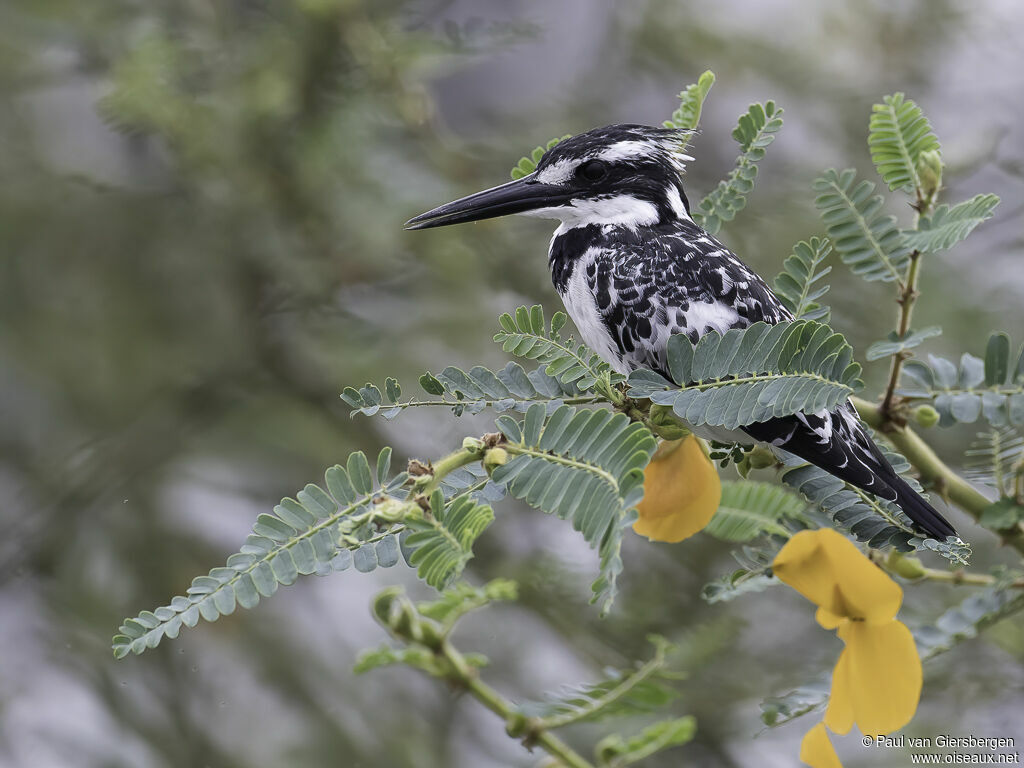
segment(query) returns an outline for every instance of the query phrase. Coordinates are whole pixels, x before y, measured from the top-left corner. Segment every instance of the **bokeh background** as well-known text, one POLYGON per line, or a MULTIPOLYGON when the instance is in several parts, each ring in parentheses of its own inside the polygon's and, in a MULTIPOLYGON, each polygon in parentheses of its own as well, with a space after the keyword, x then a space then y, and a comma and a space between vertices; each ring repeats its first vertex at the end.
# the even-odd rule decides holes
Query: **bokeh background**
MULTIPOLYGON (((900 89, 922 104, 944 144, 948 201, 994 190, 1004 198, 995 218, 957 250, 928 258, 915 325, 943 325, 932 351, 982 353, 988 332, 1004 328, 1023 341, 1024 11, 1015 0, 736 1, 731 3, 504 0, 4 0, 0 11, 0 765, 37 768, 196 767, 483 768, 537 764, 488 712, 407 670, 351 674, 356 652, 384 640, 367 611, 372 594, 393 582, 425 595, 405 568, 305 579, 257 608, 200 627, 141 656, 114 663, 108 641, 122 618, 163 603, 237 548, 256 516, 355 449, 394 445, 398 456, 436 457, 486 428, 486 420, 457 422, 445 413, 413 413, 394 422, 349 418, 337 395, 344 386, 396 375, 412 389, 421 370, 504 360, 490 338, 497 313, 534 301, 559 308, 545 268, 548 222, 506 220, 425 233, 403 233, 400 223, 428 207, 502 181, 520 155, 549 138, 612 122, 661 122, 676 105, 676 93, 708 67, 717 73, 688 181, 694 201, 732 167, 734 119, 752 101, 773 98, 786 109, 786 124, 764 163, 748 208, 722 234, 762 274, 774 274, 796 240, 820 233, 809 184, 821 167, 853 165, 872 176, 865 140, 870 104, 900 89)), ((481 543, 469 577, 515 576, 522 583, 523 601, 468 620, 459 644, 492 656, 491 681, 517 698, 580 681, 644 655, 648 631, 687 640, 692 664, 675 712, 699 717, 697 742, 647 763, 652 766, 792 766, 806 721, 761 734, 757 703, 828 670, 840 643, 813 625, 809 605, 787 590, 708 607, 696 596, 704 583, 731 568, 727 548, 703 537, 674 546, 628 541, 624 593, 607 621, 587 604, 595 557, 566 525, 508 504, 481 543)), ((1024 737, 1024 627, 1009 620, 928 666, 922 707, 908 733, 1024 737)), ((833 274, 834 323, 861 349, 887 332, 896 309, 886 288, 854 280, 840 265, 833 274)), ((965 592, 910 586, 906 620, 927 621, 965 592)), ((848 766, 905 765, 905 756, 860 748, 853 737, 841 747, 848 766)), ((980 566, 1012 561, 984 531, 969 527, 980 566)), ((976 429, 945 434, 940 449, 954 463, 976 429)), ((567 734, 582 749, 604 734, 603 726, 567 734)), ((872 386, 885 376, 879 362, 866 368, 872 386)))

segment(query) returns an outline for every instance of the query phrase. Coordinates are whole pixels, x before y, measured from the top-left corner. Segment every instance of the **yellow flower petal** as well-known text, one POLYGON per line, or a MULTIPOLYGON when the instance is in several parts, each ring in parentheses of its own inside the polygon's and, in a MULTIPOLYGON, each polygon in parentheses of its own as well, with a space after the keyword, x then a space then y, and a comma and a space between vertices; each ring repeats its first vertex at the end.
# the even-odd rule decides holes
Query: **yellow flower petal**
POLYGON ((698 437, 691 435, 681 440, 664 441, 659 447, 644 473, 644 497, 637 509, 640 517, 633 526, 636 533, 658 541, 677 542, 695 534, 706 526, 718 508, 721 498, 721 483, 714 465, 704 452, 698 437))
POLYGON ((851 620, 849 618, 835 613, 824 607, 819 607, 815 614, 815 619, 819 625, 826 629, 836 629, 842 622, 851 620))
POLYGON ((772 566, 774 575, 797 591, 813 603, 834 613, 834 594, 837 584, 833 566, 819 534, 824 533, 827 529, 817 531, 805 530, 794 535, 779 552, 775 558, 772 566))
MULTIPOLYGON (((847 642, 843 654, 847 659, 843 684, 848 693, 855 721, 863 734, 871 736, 887 734, 900 729, 912 719, 919 702, 922 684, 922 667, 913 637, 908 628, 900 621, 893 621, 886 624, 872 624, 865 622, 851 622, 840 627, 840 637, 847 642)), ((837 694, 835 678, 833 684, 833 695, 837 694)), ((826 722, 833 728, 827 713, 826 722)), ((839 709, 836 719, 843 713, 839 709)))
MULTIPOLYGON (((824 722, 833 733, 844 734, 849 732, 855 721, 855 716, 851 686, 849 659, 849 648, 844 648, 840 655, 833 671, 831 691, 824 722)), ((840 635, 846 634, 841 628, 840 635)))
POLYGON ((803 737, 799 756, 801 761, 814 768, 843 768, 831 743, 823 723, 818 723, 803 737))
MULTIPOLYGON (((774 559, 773 571, 778 578, 795 589, 811 601, 833 615, 884 623, 895 617, 902 600, 902 589, 878 567, 862 554, 852 542, 831 529, 801 531, 794 535, 774 559)), ((828 619, 828 615, 821 615, 818 620, 828 619)))

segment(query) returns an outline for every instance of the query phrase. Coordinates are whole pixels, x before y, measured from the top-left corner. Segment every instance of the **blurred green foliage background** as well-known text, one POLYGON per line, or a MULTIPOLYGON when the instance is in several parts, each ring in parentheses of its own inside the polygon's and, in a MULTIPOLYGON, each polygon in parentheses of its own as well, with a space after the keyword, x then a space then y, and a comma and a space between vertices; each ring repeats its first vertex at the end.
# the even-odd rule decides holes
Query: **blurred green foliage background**
MULTIPOLYGON (((989 330, 1004 329, 1024 341, 1021 190, 1024 179, 1024 10, 1009 0, 694 2, 366 0, 6 0, 0 7, 0 750, 0 765, 40 768, 332 766, 375 768, 526 766, 535 763, 487 713, 406 671, 388 670, 357 679, 350 672, 357 650, 383 639, 366 606, 382 584, 415 580, 403 569, 304 581, 255 610, 198 628, 142 657, 114 663, 108 640, 123 617, 165 601, 238 547, 255 516, 355 449, 394 444, 397 456, 437 457, 488 423, 413 413, 391 423, 348 418, 340 389, 393 374, 410 384, 422 369, 502 361, 490 339, 497 314, 524 302, 558 306, 546 269, 547 222, 499 221, 426 233, 403 233, 400 223, 428 207, 502 181, 521 154, 553 137, 612 122, 658 123, 672 112, 677 91, 709 67, 718 74, 695 146, 690 199, 699 199, 732 165, 734 120, 750 101, 774 98, 786 109, 786 125, 765 162, 748 207, 722 237, 764 275, 774 274, 794 241, 821 233, 808 184, 823 166, 871 168, 865 143, 870 105, 885 93, 905 89, 928 113, 946 150, 948 201, 992 190, 1004 198, 995 218, 958 250, 928 259, 915 324, 945 327, 933 350, 981 354, 989 330)), ((481 543, 470 577, 512 576, 523 584, 522 604, 470 619, 460 645, 492 656, 491 680, 516 696, 577 682, 643 654, 648 631, 690 640, 691 676, 677 710, 699 717, 698 742, 651 765, 750 766, 792 766, 802 724, 764 734, 756 741, 759 699, 809 680, 830 666, 838 643, 816 631, 801 598, 781 591, 711 607, 697 597, 703 583, 731 568, 726 548, 703 537, 675 546, 629 542, 624 593, 608 621, 587 604, 594 555, 562 524, 508 505, 481 543)), ((1024 627, 1007 621, 928 667, 923 704, 909 732, 1024 737, 1024 627)), ((834 324, 861 349, 888 331, 896 311, 886 286, 856 282, 840 266, 833 274, 834 324)), ((909 587, 906 614, 929 619, 956 595, 930 587, 909 587)), ((975 430, 944 434, 943 455, 955 461, 975 430)), ((978 563, 1010 561, 979 531, 975 543, 978 563)), ((860 748, 846 752, 847 765, 886 765, 887 756, 860 748)), ((574 734, 584 746, 603 734, 591 725, 574 734)), ((884 362, 868 366, 869 385, 884 379, 884 362)))

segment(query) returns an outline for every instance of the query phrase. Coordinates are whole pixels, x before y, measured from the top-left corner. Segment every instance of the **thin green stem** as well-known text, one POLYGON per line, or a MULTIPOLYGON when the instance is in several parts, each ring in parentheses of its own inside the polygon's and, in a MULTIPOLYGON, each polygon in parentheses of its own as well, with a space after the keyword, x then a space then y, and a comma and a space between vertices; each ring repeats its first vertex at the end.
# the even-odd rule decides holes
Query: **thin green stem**
POLYGON ((399 535, 406 529, 406 525, 396 525, 370 538, 360 541, 361 545, 366 545, 376 543, 391 535, 399 535))
POLYGON ((525 455, 537 458, 541 458, 547 461, 560 464, 589 472, 599 477, 610 485, 618 492, 619 484, 614 476, 599 466, 585 462, 576 460, 539 450, 532 449, 526 446, 509 443, 504 446, 510 454, 525 455))
MULTIPOLYGON (((925 568, 921 579, 946 583, 954 585, 981 586, 992 586, 998 582, 993 576, 986 574, 973 574, 960 569, 949 571, 929 568, 925 568)), ((1008 583, 1010 588, 1024 589, 1024 579, 1018 579, 1008 583)))
MULTIPOLYGON (((919 294, 917 287, 920 271, 922 253, 915 249, 911 254, 906 279, 900 281, 900 294, 897 300, 899 307, 897 326, 897 334, 900 339, 905 338, 910 329, 914 306, 919 294)), ((912 354, 902 349, 893 353, 888 381, 882 401, 881 411, 887 421, 892 421, 895 392, 898 387, 903 364, 912 354)), ((919 225, 921 217, 931 214, 935 201, 937 190, 927 198, 918 187, 915 223, 915 230, 919 225)))
POLYGON ((641 401, 627 400, 621 409, 632 421, 642 423, 656 435, 665 440, 673 440, 682 439, 690 435, 692 430, 676 416, 670 406, 661 406, 653 405, 648 401, 641 401))
MULTIPOLYGON (((496 690, 482 681, 475 668, 468 664, 464 656, 448 641, 444 639, 439 651, 449 664, 451 671, 449 677, 463 688, 485 707, 499 716, 505 721, 510 731, 519 730, 515 727, 521 719, 521 715, 513 704, 496 690)), ((594 768, 593 764, 588 761, 559 738, 544 728, 535 726, 536 721, 527 721, 523 734, 527 743, 538 746, 567 768, 594 768)))
POLYGON ((851 388, 817 373, 801 371, 794 373, 768 373, 719 379, 713 381, 697 383, 679 387, 679 391, 691 390, 704 391, 724 387, 729 387, 746 383, 755 383, 783 378, 802 378, 844 387, 848 391, 852 391, 851 388))
POLYGON ((659 645, 653 658, 601 696, 591 699, 584 706, 576 708, 562 714, 543 718, 536 720, 537 727, 544 729, 552 729, 565 726, 583 719, 620 699, 642 682, 661 669, 664 664, 664 645, 659 645))
MULTIPOLYGON (((885 570, 891 573, 915 582, 934 581, 953 585, 974 586, 992 586, 1001 582, 993 575, 970 573, 964 569, 944 570, 925 567, 918 558, 905 555, 894 550, 888 552, 872 549, 868 553, 870 559, 885 570)), ((1017 579, 1005 585, 1011 588, 1024 589, 1024 579, 1017 579)))
POLYGON ((458 469, 481 459, 483 452, 482 440, 479 446, 475 445, 463 448, 450 454, 431 465, 430 479, 418 489, 420 494, 428 496, 439 487, 444 477, 458 469))
MULTIPOLYGON (((451 407, 460 405, 465 406, 481 404, 485 407, 489 408, 493 407, 499 401, 491 399, 476 399, 460 400, 439 399, 435 400, 408 401, 383 404, 379 407, 383 410, 391 408, 398 408, 403 409, 419 407, 451 407)), ((568 405, 585 405, 603 402, 609 399, 602 394, 593 394, 574 397, 557 398, 561 402, 568 405)), ((525 398, 517 401, 522 403, 549 402, 555 398, 525 398)))

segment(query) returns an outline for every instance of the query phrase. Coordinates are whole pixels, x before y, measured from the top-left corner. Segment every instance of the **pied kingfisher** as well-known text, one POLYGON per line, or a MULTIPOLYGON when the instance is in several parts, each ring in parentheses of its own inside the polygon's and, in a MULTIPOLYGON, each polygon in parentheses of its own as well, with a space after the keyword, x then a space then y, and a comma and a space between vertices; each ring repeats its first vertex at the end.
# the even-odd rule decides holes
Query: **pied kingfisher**
MULTIPOLYGON (((672 334, 685 333, 693 343, 705 333, 789 320, 793 316, 763 281, 736 256, 692 220, 682 182, 684 164, 693 158, 681 153, 688 134, 676 130, 625 124, 598 128, 560 142, 545 153, 532 174, 436 208, 408 221, 407 229, 423 229, 513 214, 523 214, 560 220, 549 247, 549 262, 553 283, 584 341, 620 374, 644 366, 667 377, 666 344, 672 334)), ((868 492, 898 504, 922 531, 941 540, 956 535, 952 526, 895 472, 861 424, 849 401, 831 412, 801 413, 743 427, 748 436, 783 449, 868 492)))

